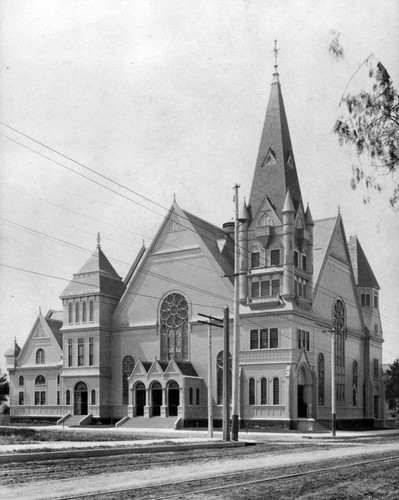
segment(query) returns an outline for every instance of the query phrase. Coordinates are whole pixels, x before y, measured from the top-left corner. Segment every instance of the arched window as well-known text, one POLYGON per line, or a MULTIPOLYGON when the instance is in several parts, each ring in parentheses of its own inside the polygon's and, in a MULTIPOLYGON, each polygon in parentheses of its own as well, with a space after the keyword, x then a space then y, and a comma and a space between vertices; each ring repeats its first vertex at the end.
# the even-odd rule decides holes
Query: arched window
MULTIPOLYGON (((223 404, 223 376, 224 360, 223 351, 220 351, 217 357, 217 365, 216 369, 217 379, 217 405, 223 404)), ((228 360, 229 358, 228 365, 228 388, 229 400, 231 400, 232 388, 232 357, 229 352, 228 360)))
POLYGON ((255 405, 255 382, 254 378, 250 378, 249 381, 249 405, 255 405))
POLYGON ((45 405, 46 403, 46 381, 44 377, 45 376, 40 375, 36 377, 35 382, 35 388, 34 395, 35 405, 45 405))
POLYGON ((267 380, 266 378, 262 378, 261 381, 261 405, 266 405, 267 403, 267 380))
POLYGON ((85 323, 86 323, 87 319, 86 302, 87 301, 83 301, 82 304, 82 322, 85 323))
POLYGON ((337 298, 334 304, 333 311, 333 327, 335 331, 336 347, 336 402, 341 405, 345 405, 345 347, 346 325, 345 303, 339 298, 337 298))
POLYGON ((80 309, 79 304, 77 301, 75 304, 75 322, 78 323, 80 322, 80 309))
POLYGON ((70 390, 67 390, 66 393, 66 405, 70 405, 71 403, 70 390))
POLYGON ((184 296, 178 293, 170 293, 162 302, 160 312, 160 325, 161 347, 161 360, 167 360, 174 359, 178 361, 184 361, 188 360, 188 303, 184 296))
POLYGON ((129 385, 128 380, 134 368, 134 360, 132 356, 128 355, 123 358, 122 365, 122 404, 127 406, 129 398, 129 385))
POLYGON ((196 405, 200 405, 200 390, 198 387, 196 390, 196 405))
POLYGON ((73 323, 73 318, 72 303, 69 303, 68 308, 68 323, 71 324, 73 323))
POLYGON ((353 405, 357 407, 358 401, 358 364, 356 360, 353 363, 352 372, 353 370, 353 385, 352 389, 353 405))
POLYGON ((94 304, 93 300, 90 300, 89 303, 89 321, 92 322, 94 321, 94 304))
POLYGON ((324 406, 325 402, 325 368, 324 355, 321 353, 319 353, 318 360, 318 403, 320 406, 324 406))
POLYGON ((278 378, 276 377, 274 378, 273 379, 273 405, 279 405, 280 403, 280 382, 278 378))
POLYGON ((44 364, 45 362, 45 354, 43 349, 38 349, 36 352, 36 364, 44 364))
POLYGON ((91 392, 91 404, 94 405, 96 404, 96 391, 93 389, 91 392))
POLYGON ((25 377, 21 376, 19 378, 19 386, 24 386, 24 378, 25 377))
POLYGON ((193 405, 193 389, 191 386, 189 389, 189 405, 193 405))

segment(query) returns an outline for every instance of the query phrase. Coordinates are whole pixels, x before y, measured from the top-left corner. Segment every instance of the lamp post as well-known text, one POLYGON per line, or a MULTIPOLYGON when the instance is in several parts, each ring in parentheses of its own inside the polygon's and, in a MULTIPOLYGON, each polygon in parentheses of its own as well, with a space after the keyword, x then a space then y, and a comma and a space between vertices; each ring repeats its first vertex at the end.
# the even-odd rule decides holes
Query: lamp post
POLYGON ((331 352, 332 350, 331 371, 331 396, 332 418, 331 430, 332 432, 332 437, 336 437, 336 336, 336 332, 335 328, 331 328, 332 340, 332 347, 331 352))

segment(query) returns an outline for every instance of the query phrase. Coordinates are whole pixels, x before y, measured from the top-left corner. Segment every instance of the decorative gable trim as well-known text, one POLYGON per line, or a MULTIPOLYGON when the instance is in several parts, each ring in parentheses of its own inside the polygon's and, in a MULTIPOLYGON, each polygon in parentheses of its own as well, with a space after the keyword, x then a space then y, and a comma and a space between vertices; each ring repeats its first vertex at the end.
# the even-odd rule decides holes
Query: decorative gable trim
POLYGON ((267 167, 269 166, 276 165, 277 163, 277 159, 276 154, 270 145, 267 151, 265 158, 261 166, 261 168, 267 167))

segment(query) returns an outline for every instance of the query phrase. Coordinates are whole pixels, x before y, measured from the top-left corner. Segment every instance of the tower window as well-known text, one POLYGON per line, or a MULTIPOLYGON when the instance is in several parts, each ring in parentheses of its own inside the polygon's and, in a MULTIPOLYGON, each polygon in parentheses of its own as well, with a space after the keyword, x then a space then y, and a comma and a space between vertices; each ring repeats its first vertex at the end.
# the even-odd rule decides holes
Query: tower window
POLYGON ((87 301, 83 301, 82 304, 82 322, 85 323, 86 323, 87 319, 86 302, 87 301))
POLYGON ((72 303, 69 303, 68 306, 68 323, 71 324, 73 323, 73 314, 72 307, 73 309, 72 303))
POLYGON ((75 305, 75 322, 78 323, 80 322, 80 311, 79 304, 78 301, 75 305))
POLYGON ((72 347, 73 349, 72 343, 72 339, 68 339, 68 367, 71 367, 73 363, 73 354, 72 347))
POLYGON ((298 268, 299 266, 299 255, 297 251, 294 251, 294 266, 298 268))
POLYGON ((378 295, 374 294, 374 308, 378 308, 379 307, 378 300, 378 295))
POLYGON ((250 378, 249 381, 249 405, 255 405, 255 382, 254 378, 250 378))
POLYGON ((370 307, 371 303, 370 298, 370 294, 361 294, 361 306, 364 307, 370 307))
POLYGON ((266 378, 262 378, 261 381, 261 405, 266 405, 267 403, 267 380, 266 378))
POLYGON ((378 379, 379 377, 379 360, 375 358, 374 359, 374 378, 378 379))
POLYGON ((89 321, 92 322, 94 321, 94 305, 93 300, 90 300, 89 303, 89 321))
POLYGON ((250 331, 250 350, 259 349, 278 348, 278 328, 272 328, 270 329, 265 329, 257 330, 255 329, 250 331))
POLYGON ((21 376, 19 378, 19 386, 24 386, 24 378, 25 377, 21 376))
POLYGON ((280 403, 280 387, 279 380, 276 376, 273 380, 273 405, 279 405, 280 403))
POLYGON ((89 340, 89 366, 93 366, 94 362, 94 348, 93 337, 90 337, 89 340))
POLYGON ((78 366, 83 366, 84 364, 84 340, 83 338, 79 338, 78 341, 78 366))
POLYGON ((302 255, 302 268, 305 272, 307 269, 307 259, 306 255, 302 255))
POLYGON ((260 252, 252 252, 251 255, 251 268, 260 267, 260 252))
POLYGON ((279 266, 280 264, 280 251, 279 249, 275 249, 270 251, 270 265, 273 266, 279 266))

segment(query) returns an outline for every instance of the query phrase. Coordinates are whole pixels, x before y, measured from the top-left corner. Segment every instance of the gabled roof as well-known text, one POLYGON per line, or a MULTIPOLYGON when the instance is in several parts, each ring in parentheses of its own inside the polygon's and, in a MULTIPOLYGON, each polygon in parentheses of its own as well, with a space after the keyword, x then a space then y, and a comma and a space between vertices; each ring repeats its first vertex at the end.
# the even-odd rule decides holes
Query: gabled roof
POLYGON ((379 285, 368 261, 357 237, 355 236, 351 236, 348 243, 352 265, 354 272, 355 279, 357 286, 362 287, 370 287, 380 289, 379 285))
POLYGON ((337 217, 328 218, 315 221, 314 226, 313 236, 314 240, 313 245, 313 276, 314 282, 316 282, 320 272, 322 265, 324 261, 327 250, 329 246, 332 235, 337 221, 337 217))
POLYGON ((72 280, 63 292, 60 297, 63 298, 74 296, 98 294, 99 293, 119 299, 122 295, 125 287, 122 280, 98 245, 96 249, 80 270, 74 275, 72 280))
POLYGON ((212 257, 216 260, 226 276, 229 276, 229 279, 232 280, 234 265, 234 255, 233 242, 229 236, 220 228, 186 211, 182 209, 182 211, 189 221, 194 227, 197 233, 212 255, 212 257), (221 249, 219 245, 220 240, 227 242, 221 249))
POLYGON ((254 174, 249 202, 252 218, 256 214, 263 199, 267 195, 280 218, 288 188, 296 211, 302 200, 289 131, 278 74, 276 72, 272 85, 263 129, 254 174))

